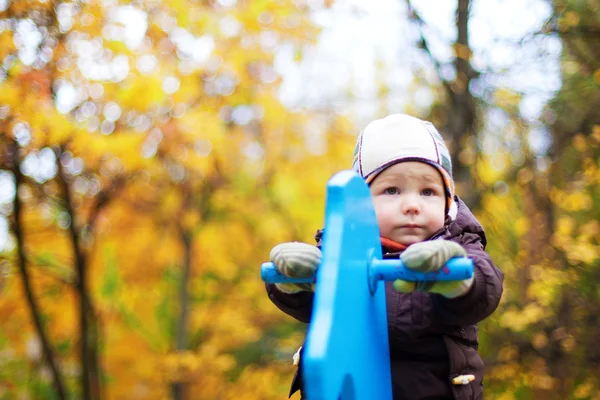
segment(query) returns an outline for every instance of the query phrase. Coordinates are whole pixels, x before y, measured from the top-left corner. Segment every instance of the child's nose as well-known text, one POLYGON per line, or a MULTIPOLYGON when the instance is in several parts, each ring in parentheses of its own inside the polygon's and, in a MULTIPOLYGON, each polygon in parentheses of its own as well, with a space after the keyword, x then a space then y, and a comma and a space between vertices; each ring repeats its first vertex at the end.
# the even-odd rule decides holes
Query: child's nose
POLYGON ((416 214, 420 213, 421 206, 420 203, 418 196, 411 194, 406 194, 402 202, 402 212, 406 214, 416 214))

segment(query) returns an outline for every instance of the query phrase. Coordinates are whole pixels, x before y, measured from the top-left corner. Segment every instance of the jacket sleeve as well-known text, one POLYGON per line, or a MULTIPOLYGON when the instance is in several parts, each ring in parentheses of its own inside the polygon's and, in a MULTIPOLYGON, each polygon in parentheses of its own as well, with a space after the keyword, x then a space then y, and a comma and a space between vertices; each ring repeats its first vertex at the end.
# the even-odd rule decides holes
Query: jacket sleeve
POLYGON ((474 280, 471 289, 463 296, 452 299, 448 299, 440 295, 433 295, 432 300, 437 313, 445 323, 462 326, 472 325, 481 321, 494 312, 500 301, 503 290, 503 274, 493 263, 484 248, 479 235, 471 233, 465 233, 457 240, 465 249, 469 258, 473 260, 474 266, 474 280))
POLYGON ((308 323, 311 317, 313 300, 314 294, 311 292, 301 292, 293 294, 290 294, 282 292, 273 284, 266 284, 266 290, 270 299, 280 310, 301 322, 308 323))
MULTIPOLYGON (((274 284, 266 284, 266 288, 268 295, 271 300, 280 310, 301 322, 309 323, 312 312, 313 301, 314 293, 308 292, 302 292, 294 294, 289 294, 281 292, 274 284)), ((322 246, 322 237, 325 230, 321 229, 315 233, 316 248, 317 246, 320 250, 322 246)))

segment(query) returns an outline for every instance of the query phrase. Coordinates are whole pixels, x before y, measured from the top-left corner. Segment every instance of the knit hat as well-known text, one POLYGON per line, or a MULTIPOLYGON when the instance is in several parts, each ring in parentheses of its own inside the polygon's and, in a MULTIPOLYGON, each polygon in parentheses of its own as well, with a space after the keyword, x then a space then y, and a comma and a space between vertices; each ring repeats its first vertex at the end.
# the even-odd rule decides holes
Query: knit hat
POLYGON ((352 168, 356 171, 370 184, 381 171, 397 163, 407 161, 418 161, 427 163, 436 168, 441 173, 446 192, 446 213, 448 214, 452 207, 455 190, 454 182, 452 176, 452 167, 450 155, 442 137, 432 123, 404 114, 393 114, 381 119, 376 120, 368 124, 360 134, 354 151, 352 168))

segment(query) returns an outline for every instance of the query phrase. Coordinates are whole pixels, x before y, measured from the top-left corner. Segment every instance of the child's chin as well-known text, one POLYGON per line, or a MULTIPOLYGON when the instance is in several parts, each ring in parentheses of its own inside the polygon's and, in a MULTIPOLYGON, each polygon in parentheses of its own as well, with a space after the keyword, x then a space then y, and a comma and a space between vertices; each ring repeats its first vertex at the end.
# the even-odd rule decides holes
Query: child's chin
POLYGON ((395 241, 403 245, 408 246, 423 241, 423 239, 417 237, 413 237, 407 238, 406 237, 395 241))

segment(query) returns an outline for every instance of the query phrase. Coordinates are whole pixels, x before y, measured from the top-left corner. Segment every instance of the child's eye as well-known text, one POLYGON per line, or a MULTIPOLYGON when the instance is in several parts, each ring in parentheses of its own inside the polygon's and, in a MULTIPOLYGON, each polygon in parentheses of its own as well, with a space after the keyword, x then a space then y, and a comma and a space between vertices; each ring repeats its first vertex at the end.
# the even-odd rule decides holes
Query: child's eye
POLYGON ((397 189, 393 187, 389 187, 384 190, 384 193, 388 195, 393 195, 398 194, 398 190, 397 189))
POLYGON ((431 189, 424 189, 422 192, 423 195, 426 196, 433 196, 435 194, 433 190, 431 189))

